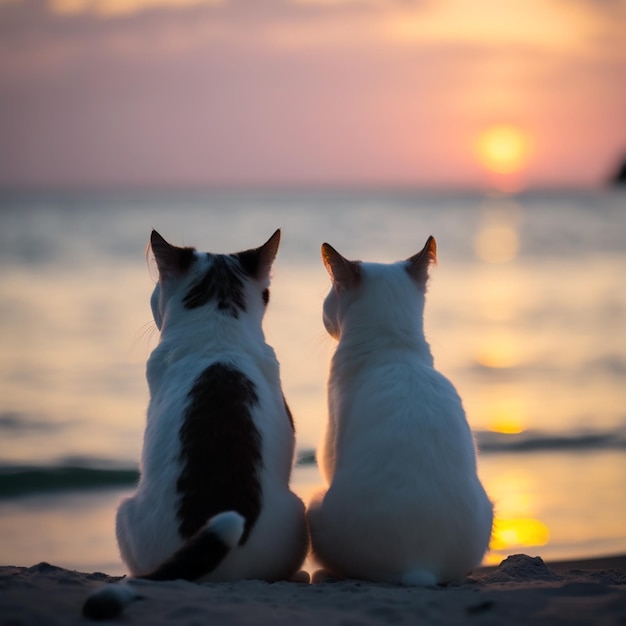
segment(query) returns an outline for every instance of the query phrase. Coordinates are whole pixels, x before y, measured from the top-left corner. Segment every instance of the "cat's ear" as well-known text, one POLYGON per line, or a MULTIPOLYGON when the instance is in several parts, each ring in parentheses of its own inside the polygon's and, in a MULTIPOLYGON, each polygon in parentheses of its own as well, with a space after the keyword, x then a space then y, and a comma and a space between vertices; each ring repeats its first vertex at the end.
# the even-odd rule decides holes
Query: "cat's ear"
POLYGON ((360 282, 361 276, 361 270, 359 262, 347 260, 331 246, 325 242, 321 248, 322 260, 328 272, 337 291, 340 293, 355 286, 360 282))
POLYGON ((421 287, 425 288, 428 277, 428 270, 431 263, 437 264, 437 251, 436 242, 433 236, 430 236, 427 241, 423 249, 418 253, 407 260, 409 264, 407 270, 412 279, 421 287))
POLYGON ((280 242, 281 232, 278 228, 268 240, 268 241, 258 248, 237 253, 236 255, 247 274, 257 279, 268 278, 272 265, 276 257, 280 242))
POLYGON ((158 269, 160 278, 164 278, 179 275, 188 269, 194 257, 194 248, 182 248, 169 244, 156 230, 152 230, 150 240, 150 246, 154 255, 158 269))

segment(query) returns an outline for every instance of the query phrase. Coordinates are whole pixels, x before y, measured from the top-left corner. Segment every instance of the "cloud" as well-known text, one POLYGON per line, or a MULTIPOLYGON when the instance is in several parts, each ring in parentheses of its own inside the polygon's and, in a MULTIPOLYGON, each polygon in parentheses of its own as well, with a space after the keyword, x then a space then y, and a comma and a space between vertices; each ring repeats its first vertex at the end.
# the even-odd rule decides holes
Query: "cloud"
MULTIPOLYGON (((51 12, 63 15, 86 13, 96 14, 102 17, 116 17, 150 10, 167 8, 177 10, 192 6, 216 7, 226 13, 237 13, 241 15, 246 12, 258 16, 262 14, 273 16, 289 14, 293 15, 310 16, 317 14, 350 10, 364 11, 386 8, 398 4, 405 6, 419 4, 414 0, 405 0, 401 3, 396 0, 48 0, 51 12)), ((12 3, 20 0, 7 0, 12 3)))
POLYGON ((68 15, 84 13, 91 13, 103 16, 115 16, 131 14, 146 10, 164 8, 178 9, 196 5, 218 5, 224 0, 50 0, 50 8, 53 13, 68 15))

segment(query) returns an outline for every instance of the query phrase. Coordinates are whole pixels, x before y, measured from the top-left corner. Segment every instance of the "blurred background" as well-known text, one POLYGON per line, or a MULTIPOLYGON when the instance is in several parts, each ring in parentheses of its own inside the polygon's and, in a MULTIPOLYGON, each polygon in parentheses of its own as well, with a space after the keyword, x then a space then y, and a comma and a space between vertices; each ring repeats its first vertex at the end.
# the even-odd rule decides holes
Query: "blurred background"
POLYGON ((437 367, 453 381, 463 398, 480 451, 480 474, 495 504, 497 519, 488 564, 518 551, 555 560, 626 553, 626 194, 623 183, 626 154, 626 2, 619 0, 197 0, 0 0, 0 564, 31 565, 42 560, 84 571, 124 572, 114 538, 115 506, 135 484, 148 395, 144 377, 145 361, 159 338, 150 316, 149 297, 154 284, 144 254, 152 227, 173 243, 228 253, 262 244, 277 227, 284 229, 264 331, 282 363, 284 391, 293 410, 298 434, 298 460, 292 484, 306 501, 321 482, 313 457, 325 421, 325 381, 334 345, 323 329, 320 308, 330 283, 318 256, 321 242, 328 241, 347 257, 391 263, 420 251, 430 233, 438 239, 439 266, 433 269, 424 322, 437 367))

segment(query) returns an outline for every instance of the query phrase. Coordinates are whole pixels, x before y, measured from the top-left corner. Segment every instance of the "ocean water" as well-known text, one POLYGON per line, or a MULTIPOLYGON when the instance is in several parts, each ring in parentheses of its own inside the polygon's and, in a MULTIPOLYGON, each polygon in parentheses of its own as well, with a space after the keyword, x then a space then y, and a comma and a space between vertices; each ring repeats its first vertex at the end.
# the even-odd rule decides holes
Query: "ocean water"
POLYGON ((407 258, 421 249, 430 233, 438 240, 439 265, 432 269, 424 323, 437 367, 453 381, 462 397, 480 449, 479 472, 495 505, 497 520, 487 564, 521 551, 555 560, 626 552, 626 194, 622 191, 528 193, 516 196, 398 191, 179 192, 0 193, 0 564, 31 565, 42 560, 85 571, 124 572, 113 535, 116 503, 134 488, 148 397, 144 374, 145 361, 158 339, 148 306, 155 272, 144 252, 152 227, 173 243, 216 252, 233 252, 262 244, 278 226, 284 235, 273 273, 272 298, 263 327, 281 362, 284 390, 296 419, 299 461, 293 476, 293 486, 305 500, 322 484, 312 455, 324 427, 326 370, 335 344, 322 328, 321 306, 330 282, 318 256, 321 243, 327 241, 349 258, 386 262, 407 258))

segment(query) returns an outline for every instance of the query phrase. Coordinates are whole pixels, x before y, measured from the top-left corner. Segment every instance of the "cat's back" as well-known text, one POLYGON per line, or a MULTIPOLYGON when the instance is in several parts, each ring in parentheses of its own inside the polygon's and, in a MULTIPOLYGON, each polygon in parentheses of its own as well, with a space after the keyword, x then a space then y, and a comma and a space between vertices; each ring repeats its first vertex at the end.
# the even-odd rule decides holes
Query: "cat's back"
POLYGON ((265 343, 254 343, 244 336, 228 340, 221 337, 219 341, 200 340, 196 342, 178 342, 175 338, 171 340, 164 340, 155 348, 147 362, 146 372, 153 398, 167 395, 173 398, 183 396, 205 370, 213 368, 229 368, 238 370, 243 375, 255 380, 256 384, 263 385, 279 384, 279 365, 273 349, 265 343))
POLYGON ((365 451, 374 449, 382 456, 398 459, 406 457, 406 461, 414 465, 416 459, 449 458, 451 463, 472 464, 475 452, 473 440, 461 400, 452 383, 442 374, 413 354, 399 349, 390 349, 373 357, 368 366, 355 371, 349 382, 335 379, 329 388, 334 400, 334 408, 342 423, 341 451, 345 456, 353 452, 366 462, 369 457, 374 468, 377 463, 365 451))
MULTIPOLYGON (((179 433, 186 424, 221 424, 228 420, 238 422, 240 430, 255 429, 259 445, 275 445, 283 450, 281 456, 289 457, 293 446, 293 430, 282 395, 278 362, 270 346, 214 348, 196 349, 174 355, 165 341, 151 355, 148 365, 148 380, 152 379, 144 453, 154 451, 153 464, 157 472, 163 473, 165 457, 171 456, 175 447, 181 445, 180 438, 172 437, 172 433, 179 433)), ((217 433, 197 433, 203 439, 211 438, 219 439, 219 427, 217 433)))

